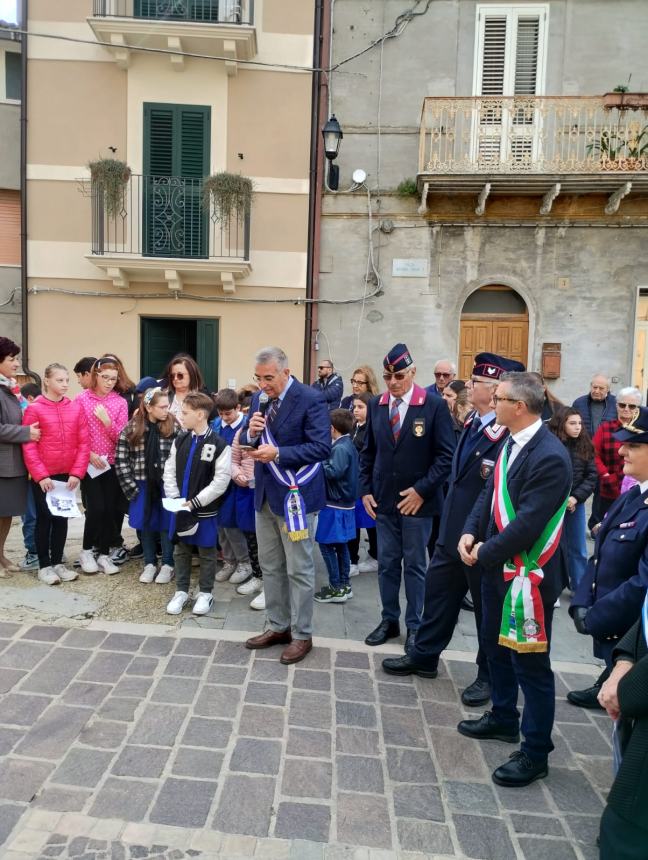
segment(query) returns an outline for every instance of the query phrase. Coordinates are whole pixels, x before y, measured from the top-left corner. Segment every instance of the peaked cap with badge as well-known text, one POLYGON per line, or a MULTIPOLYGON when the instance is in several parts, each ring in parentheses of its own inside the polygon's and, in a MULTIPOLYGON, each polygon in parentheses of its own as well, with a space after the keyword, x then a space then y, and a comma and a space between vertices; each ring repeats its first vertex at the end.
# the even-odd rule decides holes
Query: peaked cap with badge
POLYGON ((386 355, 383 360, 384 367, 388 372, 392 373, 406 370, 414 364, 412 357, 406 345, 402 343, 397 343, 386 355))
POLYGON ((506 358, 497 354, 486 352, 482 352, 475 356, 472 376, 476 376, 489 381, 498 381, 504 373, 513 372, 524 372, 526 368, 523 364, 515 360, 506 358))
POLYGON ((636 415, 631 422, 614 433, 613 436, 618 442, 633 442, 643 444, 648 444, 648 408, 640 406, 636 415))

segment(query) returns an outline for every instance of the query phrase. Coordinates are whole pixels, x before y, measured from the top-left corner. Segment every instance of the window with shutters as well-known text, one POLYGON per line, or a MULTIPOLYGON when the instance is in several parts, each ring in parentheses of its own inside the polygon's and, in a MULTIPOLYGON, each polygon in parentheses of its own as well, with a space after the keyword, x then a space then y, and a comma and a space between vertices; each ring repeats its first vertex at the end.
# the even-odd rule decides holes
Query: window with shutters
POLYGON ((4 53, 5 65, 5 98, 11 100, 20 100, 21 96, 21 54, 7 51, 4 53))
POLYGON ((144 169, 142 206, 144 225, 144 254, 151 256, 184 257, 208 257, 207 240, 209 215, 202 206, 202 181, 209 173, 210 125, 211 111, 207 106, 174 105, 146 103, 144 107, 144 169))
POLYGON ((523 165, 527 167, 537 156, 540 117, 536 101, 532 97, 544 94, 546 39, 548 16, 548 5, 514 5, 508 6, 478 5, 474 85, 474 95, 484 97, 479 100, 474 131, 475 156, 483 166, 507 161, 513 168, 523 165))
POLYGON ((21 260, 20 243, 20 192, 12 190, 0 190, 0 265, 20 265, 21 260))

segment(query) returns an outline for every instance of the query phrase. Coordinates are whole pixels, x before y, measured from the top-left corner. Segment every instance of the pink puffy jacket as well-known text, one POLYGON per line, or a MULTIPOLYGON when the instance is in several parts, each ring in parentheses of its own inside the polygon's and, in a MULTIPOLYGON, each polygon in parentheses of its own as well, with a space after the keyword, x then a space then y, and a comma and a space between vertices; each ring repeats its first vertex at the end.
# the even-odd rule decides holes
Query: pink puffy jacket
POLYGON ((65 397, 56 403, 40 395, 26 408, 22 423, 28 425, 39 421, 41 433, 40 442, 23 443, 23 453, 25 464, 33 480, 37 482, 56 474, 67 474, 83 479, 89 462, 90 444, 87 421, 80 404, 65 397))

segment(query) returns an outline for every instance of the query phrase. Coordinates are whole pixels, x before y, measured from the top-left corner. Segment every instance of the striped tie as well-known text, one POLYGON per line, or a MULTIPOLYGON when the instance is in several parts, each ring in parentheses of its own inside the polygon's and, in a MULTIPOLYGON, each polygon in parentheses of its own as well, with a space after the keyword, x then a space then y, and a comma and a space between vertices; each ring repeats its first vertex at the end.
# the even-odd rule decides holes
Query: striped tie
POLYGON ((395 398, 390 411, 390 420, 394 441, 396 442, 399 436, 401 427, 399 407, 403 401, 401 398, 395 398))
POLYGON ((272 398, 266 415, 266 423, 269 424, 273 422, 279 410, 281 403, 279 398, 272 398))

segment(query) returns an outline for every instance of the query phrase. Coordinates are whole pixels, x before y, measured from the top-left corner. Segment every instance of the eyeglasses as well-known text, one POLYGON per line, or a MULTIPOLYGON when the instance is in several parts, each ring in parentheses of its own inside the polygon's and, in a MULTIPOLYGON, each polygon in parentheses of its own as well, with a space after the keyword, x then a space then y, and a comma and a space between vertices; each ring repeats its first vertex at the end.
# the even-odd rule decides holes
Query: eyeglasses
POLYGON ((409 371, 402 372, 397 372, 391 373, 387 372, 383 373, 382 378, 387 382, 391 380, 392 378, 397 381, 401 381, 405 379, 409 375, 409 371))
POLYGON ((623 409, 638 409, 639 407, 635 404, 628 403, 622 402, 617 401, 617 404, 618 408, 623 409))
POLYGON ((171 373, 170 376, 171 380, 176 379, 181 380, 186 378, 186 374, 184 373, 171 373))
POLYGON ((253 376, 253 380, 257 383, 263 382, 270 383, 276 378, 277 374, 262 376, 255 374, 253 376))
POLYGON ((441 377, 448 378, 453 375, 451 372, 434 372, 434 376, 437 377, 441 377))
POLYGON ((321 365, 317 368, 318 370, 325 369, 332 369, 331 366, 327 365, 321 365))
POLYGON ((116 384, 118 380, 118 377, 115 377, 109 376, 105 374, 98 374, 98 375, 104 382, 109 383, 116 384))
POLYGON ((492 395, 492 399, 495 405, 499 402, 504 401, 514 403, 523 402, 518 399, 507 397, 503 397, 496 395, 492 395))
POLYGON ((368 385, 368 382, 365 380, 361 380, 353 378, 349 380, 352 384, 363 385, 368 385))

